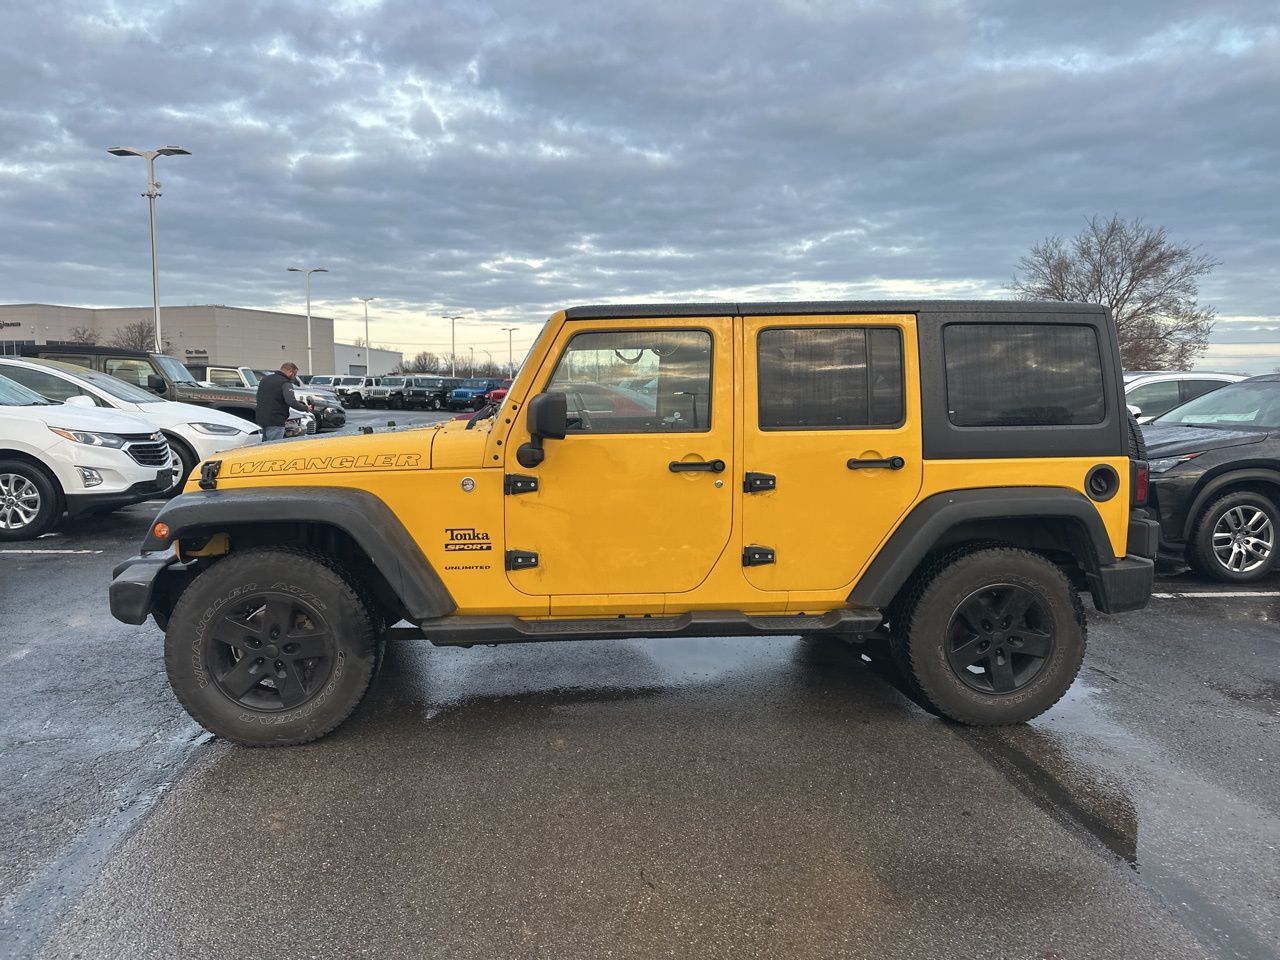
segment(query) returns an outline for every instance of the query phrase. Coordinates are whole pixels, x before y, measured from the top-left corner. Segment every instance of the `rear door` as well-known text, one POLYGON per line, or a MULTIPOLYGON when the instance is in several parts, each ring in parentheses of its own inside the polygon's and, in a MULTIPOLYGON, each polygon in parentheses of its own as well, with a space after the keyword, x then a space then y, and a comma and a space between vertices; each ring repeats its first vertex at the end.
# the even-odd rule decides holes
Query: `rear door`
POLYGON ((825 590, 845 586, 855 578, 915 499, 922 483, 915 317, 911 315, 750 317, 744 318, 744 457, 741 475, 734 479, 743 503, 744 575, 752 585, 765 590, 825 590))

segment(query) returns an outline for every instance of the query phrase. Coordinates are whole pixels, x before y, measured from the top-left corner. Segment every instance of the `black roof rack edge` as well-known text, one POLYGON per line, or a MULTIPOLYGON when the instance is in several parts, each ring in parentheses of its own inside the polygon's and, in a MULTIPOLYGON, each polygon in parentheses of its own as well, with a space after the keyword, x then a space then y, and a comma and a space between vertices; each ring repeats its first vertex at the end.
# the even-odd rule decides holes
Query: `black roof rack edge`
POLYGON ((565 310, 566 319, 571 320, 663 317, 667 318, 740 315, 760 316, 777 315, 863 314, 880 312, 917 313, 945 312, 1056 314, 1097 314, 1107 309, 1101 305, 1058 301, 954 300, 840 300, 836 301, 788 301, 593 305, 574 306, 565 310))

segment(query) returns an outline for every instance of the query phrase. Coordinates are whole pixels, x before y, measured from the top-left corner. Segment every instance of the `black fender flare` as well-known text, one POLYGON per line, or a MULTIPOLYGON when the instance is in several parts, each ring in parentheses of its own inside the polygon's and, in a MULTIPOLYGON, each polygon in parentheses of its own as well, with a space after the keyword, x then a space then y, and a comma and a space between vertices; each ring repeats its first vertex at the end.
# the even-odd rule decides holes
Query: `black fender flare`
POLYGON ((885 543, 849 595, 849 603, 883 609, 889 605, 902 587, 953 527, 974 521, 1017 519, 1065 519, 1078 523, 1087 537, 1093 556, 1083 558, 1087 572, 1096 572, 1101 567, 1114 564, 1116 559, 1105 525, 1094 504, 1080 493, 1066 488, 1042 487, 1012 487, 954 491, 932 495, 915 506, 885 543))
POLYGON ((1215 496, 1225 487, 1235 483, 1261 480, 1280 488, 1280 471, 1260 467, 1258 468, 1230 469, 1212 476, 1196 493, 1186 513, 1183 528, 1183 540, 1188 543, 1200 513, 1215 496))
POLYGON ((334 527, 346 533, 368 557, 414 621, 450 615, 457 607, 446 586, 397 516, 385 502, 368 491, 346 488, 299 486, 185 492, 172 500, 159 511, 142 547, 144 554, 168 550, 171 543, 189 532, 222 532, 240 526, 276 523, 307 523, 334 527), (160 540, 154 536, 155 523, 168 524, 168 540, 160 540))

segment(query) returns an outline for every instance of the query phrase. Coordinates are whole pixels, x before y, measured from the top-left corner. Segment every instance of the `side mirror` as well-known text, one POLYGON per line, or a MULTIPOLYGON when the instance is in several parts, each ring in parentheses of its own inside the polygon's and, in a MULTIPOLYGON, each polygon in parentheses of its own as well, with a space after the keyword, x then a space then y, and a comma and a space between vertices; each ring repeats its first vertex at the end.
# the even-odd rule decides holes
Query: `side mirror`
POLYGON ((63 401, 64 405, 78 407, 83 407, 94 408, 96 405, 90 397, 83 395, 74 395, 68 397, 63 401))
POLYGON ((147 376, 147 385, 149 389, 158 394, 164 394, 167 388, 164 378, 154 374, 147 376))
POLYGON ((523 467, 535 467, 543 461, 545 454, 543 447, 543 439, 562 439, 566 436, 568 419, 567 396, 562 393, 543 393, 531 398, 527 408, 527 421, 532 440, 517 449, 517 460, 523 467))
POLYGON ((1127 408, 1130 414, 1132 414, 1135 418, 1141 416, 1142 413, 1141 408, 1135 405, 1129 404, 1127 408))

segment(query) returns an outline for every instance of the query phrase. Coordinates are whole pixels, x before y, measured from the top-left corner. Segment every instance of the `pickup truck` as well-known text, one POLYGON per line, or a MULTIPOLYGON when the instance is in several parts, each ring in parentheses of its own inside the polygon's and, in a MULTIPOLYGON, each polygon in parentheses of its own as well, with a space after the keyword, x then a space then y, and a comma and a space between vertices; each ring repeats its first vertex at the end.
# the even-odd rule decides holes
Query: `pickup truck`
POLYGON ((234 386, 204 387, 180 360, 168 355, 122 348, 72 343, 58 344, 27 345, 20 349, 20 355, 61 361, 103 372, 124 381, 154 392, 168 400, 195 404, 234 414, 251 421, 255 420, 256 404, 256 390, 244 387, 234 386))

